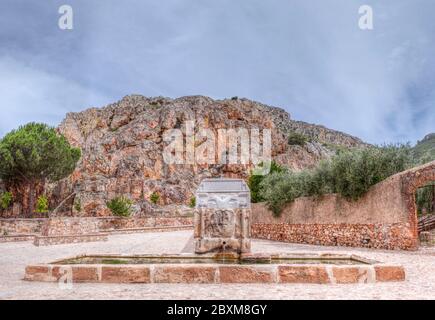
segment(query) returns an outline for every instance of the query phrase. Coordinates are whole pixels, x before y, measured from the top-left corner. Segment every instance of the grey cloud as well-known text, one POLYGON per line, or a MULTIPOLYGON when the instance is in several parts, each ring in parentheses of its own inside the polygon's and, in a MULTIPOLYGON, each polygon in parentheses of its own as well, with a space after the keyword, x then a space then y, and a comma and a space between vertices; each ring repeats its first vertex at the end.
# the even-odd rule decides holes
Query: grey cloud
POLYGON ((57 30, 57 9, 62 1, 45 1, 37 6, 31 1, 4 1, 0 6, 0 72, 0 86, 9 88, 7 94, 0 96, 0 111, 7 114, 7 121, 2 122, 0 134, 29 119, 56 123, 61 117, 61 113, 104 104, 131 93, 174 97, 193 94, 209 95, 215 98, 242 96, 285 108, 296 119, 321 124, 356 135, 370 142, 413 141, 434 130, 435 67, 434 20, 435 4, 429 0, 372 1, 340 0, 313 1, 261 0, 215 1, 210 0, 126 1, 69 1, 75 10, 75 28, 71 33, 57 30), (375 29, 371 32, 358 30, 358 7, 365 3, 373 5, 375 16, 375 29), (17 87, 10 81, 11 77, 20 83, 20 76, 31 87, 33 96, 17 87), (19 72, 12 68, 4 69, 10 56, 19 72), (11 106, 23 110, 19 113, 8 113, 11 106), (34 103, 37 107, 29 109, 23 103, 34 103), (29 24, 24 24, 20 17, 28 20, 29 24), (27 3, 33 10, 25 11, 27 3))

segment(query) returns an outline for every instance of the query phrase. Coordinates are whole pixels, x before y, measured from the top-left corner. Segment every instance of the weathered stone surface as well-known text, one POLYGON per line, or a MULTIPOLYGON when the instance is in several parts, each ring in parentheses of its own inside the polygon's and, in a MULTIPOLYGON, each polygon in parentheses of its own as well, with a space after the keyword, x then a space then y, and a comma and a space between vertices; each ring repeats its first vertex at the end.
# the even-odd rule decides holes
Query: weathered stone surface
POLYGON ((24 279, 26 280, 33 281, 49 281, 49 267, 47 266, 27 266, 25 270, 25 275, 24 279))
POLYGON ((278 268, 278 276, 279 282, 284 283, 313 283, 322 284, 330 282, 328 275, 324 266, 295 266, 297 265, 289 266, 284 266, 280 265, 278 268))
POLYGON ((24 219, 18 218, 16 219, 11 218, 7 219, 0 219, 0 236, 5 234, 9 235, 20 234, 36 234, 41 233, 42 227, 46 220, 47 219, 24 219))
POLYGON ((340 246, 376 248, 390 249, 415 250, 416 246, 416 241, 407 224, 340 224, 291 224, 279 223, 256 223, 252 224, 251 230, 253 238, 257 238, 264 239, 287 242, 302 243, 317 245, 340 246))
POLYGON ((102 277, 100 281, 110 283, 150 283, 150 272, 149 268, 142 266, 138 267, 132 266, 102 266, 102 277))
POLYGON ((215 251, 233 251, 239 253, 245 253, 250 252, 250 209, 222 209, 200 208, 195 210, 195 218, 194 216, 195 225, 194 240, 196 253, 205 253, 215 251))
POLYGON ((223 283, 270 283, 275 282, 276 274, 276 268, 273 266, 264 266, 260 267, 258 266, 254 267, 248 266, 220 266, 219 269, 220 282, 223 283))
POLYGON ((374 274, 372 274, 370 268, 347 266, 340 266, 338 267, 333 267, 332 269, 333 281, 338 284, 355 283, 361 283, 374 282, 375 280, 374 274))
POLYGON ((57 217, 53 218, 50 218, 46 220, 42 227, 42 236, 54 236, 71 235, 75 235, 94 234, 99 232, 98 220, 94 218, 66 218, 57 217))
POLYGON ((405 271, 403 267, 401 266, 375 266, 376 278, 376 280, 381 282, 386 281, 401 281, 405 280, 405 271))
POLYGON ((99 281, 98 272, 98 267, 96 266, 72 266, 72 278, 73 282, 97 282, 99 281))
POLYGON ((217 267, 213 266, 208 267, 204 266, 185 265, 183 266, 163 266, 155 265, 153 273, 153 282, 158 283, 214 283, 215 281, 217 267))

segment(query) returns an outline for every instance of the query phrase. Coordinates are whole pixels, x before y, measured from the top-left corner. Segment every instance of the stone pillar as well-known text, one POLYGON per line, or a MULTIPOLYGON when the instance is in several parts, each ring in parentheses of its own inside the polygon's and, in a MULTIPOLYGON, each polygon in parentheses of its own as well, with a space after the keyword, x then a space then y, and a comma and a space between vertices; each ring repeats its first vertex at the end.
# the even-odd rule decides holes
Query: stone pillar
POLYGON ((250 209, 199 208, 194 211, 194 223, 195 227, 194 231, 195 253, 223 252, 249 253, 251 248, 250 239, 250 209))

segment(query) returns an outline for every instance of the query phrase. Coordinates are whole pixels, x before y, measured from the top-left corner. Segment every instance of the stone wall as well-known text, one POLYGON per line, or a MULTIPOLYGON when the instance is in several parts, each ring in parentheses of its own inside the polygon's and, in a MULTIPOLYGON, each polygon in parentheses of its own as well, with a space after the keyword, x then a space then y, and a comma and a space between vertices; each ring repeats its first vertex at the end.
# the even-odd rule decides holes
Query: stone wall
POLYGON ((193 225, 193 217, 159 217, 137 218, 129 218, 107 217, 95 218, 73 217, 57 217, 49 219, 45 218, 37 219, 0 219, 0 236, 25 235, 30 234, 48 236, 55 236, 73 234, 77 235, 88 234, 117 230, 131 230, 144 228, 163 227, 180 227, 193 225))
POLYGON ((41 233, 42 226, 47 219, 38 219, 0 219, 0 236, 6 234, 10 235, 19 234, 36 234, 41 233))
POLYGON ((95 234, 99 232, 98 223, 98 219, 94 218, 49 218, 44 224, 42 228, 42 235, 47 237, 56 236, 70 235, 74 235, 95 234))
POLYGON ((98 223, 98 227, 100 231, 116 230, 121 229, 132 229, 152 227, 166 227, 187 226, 193 224, 193 217, 155 217, 133 218, 104 217, 97 219, 98 223))
POLYGON ((338 195, 334 194, 325 195, 319 198, 311 197, 302 197, 287 205, 279 218, 273 217, 272 212, 268 210, 265 204, 254 204, 252 208, 252 237, 289 242, 328 245, 336 245, 379 248, 412 250, 418 248, 417 218, 415 204, 415 191, 420 187, 435 179, 435 161, 422 166, 411 169, 395 175, 373 186, 363 197, 356 201, 349 201, 338 195))

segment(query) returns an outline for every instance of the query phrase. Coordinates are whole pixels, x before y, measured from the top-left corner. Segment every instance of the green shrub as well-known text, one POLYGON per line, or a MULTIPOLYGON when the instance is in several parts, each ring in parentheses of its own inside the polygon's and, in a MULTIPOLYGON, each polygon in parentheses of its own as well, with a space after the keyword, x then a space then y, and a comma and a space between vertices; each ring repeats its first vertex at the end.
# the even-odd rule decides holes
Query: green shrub
MULTIPOLYGON (((248 185, 250 190, 251 196, 251 202, 254 203, 260 202, 265 200, 263 196, 261 195, 260 190, 260 185, 263 180, 267 175, 266 176, 260 175, 255 175, 251 173, 250 177, 248 179, 248 185)), ((272 161, 271 164, 269 175, 275 172, 281 172, 285 170, 285 168, 280 166, 276 162, 272 161)), ((260 163, 259 166, 262 166, 262 163, 260 163)))
POLYGON ((107 207, 111 210, 112 214, 116 216, 127 217, 131 215, 131 209, 133 202, 129 199, 126 197, 122 196, 120 197, 116 197, 106 203, 107 207))
POLYGON ((303 146, 309 141, 308 137, 302 134, 296 132, 292 132, 288 137, 288 144, 291 145, 296 145, 303 146))
POLYGON ((156 204, 157 204, 160 199, 160 195, 156 192, 154 192, 150 195, 150 199, 151 203, 156 204))
POLYGON ((422 213, 431 214, 435 212, 434 204, 435 204, 434 194, 435 196, 435 187, 433 183, 418 189, 416 193, 416 202, 418 216, 424 214, 422 213))
POLYGON ((77 212, 81 212, 81 200, 79 199, 75 199, 74 204, 74 208, 77 212))
POLYGON ((194 208, 196 205, 196 199, 197 198, 193 197, 190 199, 189 206, 189 207, 194 208))
POLYGON ((43 196, 39 196, 36 203, 36 212, 39 213, 45 213, 49 211, 48 209, 49 205, 48 199, 46 196, 42 195, 43 196))
POLYGON ((370 187, 379 182, 394 174, 405 170, 412 165, 410 149, 409 145, 388 145, 381 147, 373 147, 356 149, 341 153, 332 158, 331 168, 331 172, 333 179, 333 190, 347 198, 356 200, 364 194, 370 187))
POLYGON ((261 191, 262 197, 266 200, 269 207, 272 211, 275 216, 278 216, 285 204, 291 202, 298 197, 303 196, 303 192, 302 181, 300 178, 301 174, 289 171, 285 171, 283 172, 276 172, 269 175, 265 177, 261 184, 261 191))
POLYGON ((5 210, 9 208, 13 201, 13 198, 12 193, 8 192, 5 192, 1 194, 0 199, 0 208, 5 210))
POLYGON ((230 99, 233 100, 238 100, 238 97, 236 96, 234 96, 230 99))
POLYGON ((265 177, 260 184, 258 195, 267 202, 269 207, 277 216, 285 204, 291 202, 296 198, 302 196, 320 196, 327 193, 338 193, 348 199, 356 200, 366 193, 370 187, 396 173, 406 170, 413 163, 410 154, 410 147, 406 145, 386 145, 388 146, 359 148, 340 152, 329 160, 321 161, 316 168, 297 172, 277 172, 265 177))

